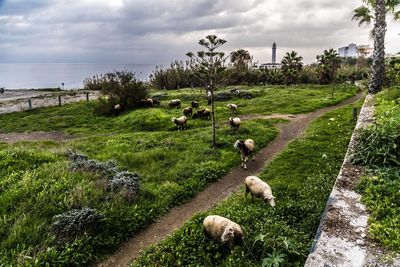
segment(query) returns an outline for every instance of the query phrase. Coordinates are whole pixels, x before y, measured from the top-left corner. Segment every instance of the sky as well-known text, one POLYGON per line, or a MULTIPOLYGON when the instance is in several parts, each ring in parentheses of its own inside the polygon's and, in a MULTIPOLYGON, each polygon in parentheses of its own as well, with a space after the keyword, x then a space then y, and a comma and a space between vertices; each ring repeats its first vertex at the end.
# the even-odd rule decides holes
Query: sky
MULTIPOLYGON (((176 60, 186 60, 185 52, 202 50, 197 41, 209 34, 214 34, 228 41, 221 49, 228 52, 241 48, 248 50, 253 57, 254 62, 264 63, 271 61, 271 44, 276 41, 278 47, 277 54, 278 61, 286 52, 294 50, 308 63, 315 61, 315 56, 330 48, 336 49, 349 43, 364 44, 371 44, 368 27, 358 27, 357 23, 351 20, 353 10, 361 4, 361 0, 178 0, 17 0, 0 0, 0 62, 67 63, 121 63, 144 64, 164 64, 176 60)), ((396 24, 389 20, 386 41, 387 52, 400 52, 400 23, 396 24)))

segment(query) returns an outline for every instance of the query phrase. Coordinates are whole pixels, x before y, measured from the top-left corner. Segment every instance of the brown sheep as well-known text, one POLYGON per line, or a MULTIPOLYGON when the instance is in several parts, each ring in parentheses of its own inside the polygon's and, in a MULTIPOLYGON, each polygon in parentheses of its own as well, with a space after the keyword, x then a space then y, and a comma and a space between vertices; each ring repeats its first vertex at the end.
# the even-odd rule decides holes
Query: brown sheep
MULTIPOLYGON (((246 171, 247 167, 247 164, 249 156, 251 155, 255 148, 255 145, 254 140, 250 139, 246 139, 244 142, 241 140, 237 140, 234 145, 234 148, 238 149, 240 151, 241 155, 242 164, 241 165, 246 171)), ((254 155, 253 157, 253 161, 255 159, 254 155)))

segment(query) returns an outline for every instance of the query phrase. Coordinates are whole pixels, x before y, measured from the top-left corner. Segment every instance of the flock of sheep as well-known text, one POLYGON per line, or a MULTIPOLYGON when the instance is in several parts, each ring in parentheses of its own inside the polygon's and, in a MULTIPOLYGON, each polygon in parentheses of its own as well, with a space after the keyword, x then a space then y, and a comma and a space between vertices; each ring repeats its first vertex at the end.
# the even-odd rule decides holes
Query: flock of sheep
MULTIPOLYGON (((206 237, 212 239, 225 245, 231 250, 235 245, 242 245, 244 233, 240 225, 224 217, 217 215, 210 215, 205 218, 203 222, 203 229, 206 237)), ((249 192, 250 193, 254 202, 254 197, 260 198, 273 207, 275 206, 275 198, 269 185, 258 177, 254 176, 249 176, 245 178, 245 198, 249 192)), ((177 126, 178 130, 182 130, 187 129, 187 125, 188 117, 192 116, 192 119, 201 118, 210 119, 211 115, 211 111, 207 108, 199 109, 199 103, 195 101, 191 101, 191 106, 183 109, 183 116, 172 118, 172 122, 177 126)), ((247 163, 255 148, 255 142, 251 139, 237 140, 233 146, 240 151, 241 157, 241 167, 247 170, 247 163)), ((241 123, 240 118, 236 117, 235 118, 229 117, 229 123, 232 129, 238 129, 241 123)), ((160 105, 159 101, 151 98, 149 98, 141 101, 144 106, 160 105)), ((171 108, 175 108, 179 109, 181 106, 181 99, 174 99, 169 101, 168 106, 171 108)), ((227 105, 231 112, 237 112, 238 106, 232 103, 227 105)))

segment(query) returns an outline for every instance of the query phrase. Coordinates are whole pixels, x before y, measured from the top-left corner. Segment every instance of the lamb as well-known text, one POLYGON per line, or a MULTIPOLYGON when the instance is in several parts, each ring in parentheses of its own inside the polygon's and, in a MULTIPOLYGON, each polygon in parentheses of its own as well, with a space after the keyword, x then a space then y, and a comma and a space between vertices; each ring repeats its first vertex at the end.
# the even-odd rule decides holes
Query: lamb
POLYGON ((191 106, 194 110, 195 107, 197 109, 199 107, 199 103, 195 101, 193 101, 191 102, 191 106))
POLYGON ((188 107, 183 109, 183 113, 185 116, 189 116, 190 115, 191 116, 193 112, 193 111, 191 107, 188 107))
POLYGON ((227 107, 232 111, 236 111, 238 108, 236 104, 228 104, 227 107))
POLYGON ((238 129, 241 123, 241 122, 240 118, 236 118, 238 117, 234 118, 230 117, 229 120, 229 121, 231 128, 235 128, 238 129))
POLYGON ((206 108, 207 109, 202 109, 197 111, 197 112, 193 114, 193 119, 199 118, 203 118, 210 119, 211 115, 211 111, 210 110, 206 108))
POLYGON ((254 201, 254 196, 258 198, 262 198, 266 203, 268 202, 271 207, 275 207, 275 198, 272 193, 272 191, 269 185, 265 182, 259 178, 255 176, 249 176, 245 178, 245 198, 247 198, 247 193, 248 195, 249 191, 252 197, 252 201, 254 201))
POLYGON ((187 118, 186 116, 182 116, 178 118, 173 117, 172 119, 172 123, 173 121, 177 126, 178 130, 181 129, 182 129, 182 130, 187 128, 187 118))
POLYGON ((177 109, 180 108, 181 104, 181 103, 180 99, 172 99, 174 100, 170 100, 169 103, 169 107, 176 107, 177 109))
POLYGON ((243 242, 243 231, 240 225, 228 219, 221 216, 215 215, 211 215, 206 217, 203 221, 203 228, 205 236, 223 244, 227 245, 230 250, 236 245, 241 245, 243 242))
MULTIPOLYGON (((242 159, 241 167, 243 167, 246 171, 247 167, 247 164, 249 156, 251 155, 255 148, 255 145, 254 140, 250 139, 246 139, 244 142, 241 140, 237 140, 234 145, 234 148, 238 149, 240 151, 241 155, 241 161, 242 159)), ((255 158, 253 155, 253 160, 255 160, 255 158)))

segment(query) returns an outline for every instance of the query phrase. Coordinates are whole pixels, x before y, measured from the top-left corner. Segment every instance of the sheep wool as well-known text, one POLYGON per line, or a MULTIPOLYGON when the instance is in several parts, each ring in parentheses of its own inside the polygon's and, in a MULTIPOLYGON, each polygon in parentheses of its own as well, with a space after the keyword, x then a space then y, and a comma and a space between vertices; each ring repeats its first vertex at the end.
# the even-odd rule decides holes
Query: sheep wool
POLYGON ((238 109, 238 108, 236 104, 228 104, 227 106, 230 110, 235 111, 238 109))
POLYGON ((254 200, 254 197, 260 198, 264 200, 265 202, 270 204, 273 207, 275 207, 275 197, 273 196, 271 188, 266 182, 255 176, 249 176, 245 178, 245 197, 246 199, 248 193, 250 193, 252 197, 252 200, 254 200))
MULTIPOLYGON (((244 142, 241 140, 237 140, 234 145, 234 148, 238 149, 240 151, 241 155, 242 164, 241 165, 246 171, 247 167, 248 158, 253 151, 254 151, 255 145, 254 140, 250 139, 246 139, 244 142)), ((253 157, 253 161, 255 159, 254 155, 253 157)))
POLYGON ((181 103, 180 99, 172 99, 174 100, 170 100, 169 105, 170 107, 174 107, 179 108, 181 104, 181 103))
POLYGON ((172 119, 172 123, 173 122, 177 125, 178 129, 179 131, 179 129, 183 129, 187 128, 187 124, 186 126, 187 121, 187 117, 186 116, 182 116, 178 118, 173 117, 172 119))
POLYGON ((212 239, 223 244, 225 244, 231 249, 236 245, 242 244, 243 240, 243 231, 240 225, 224 217, 216 215, 210 215, 205 218, 203 222, 203 227, 204 233, 207 237, 212 239))
POLYGON ((230 116, 229 121, 231 128, 237 128, 235 129, 239 128, 239 127, 241 123, 241 122, 240 118, 231 118, 230 116))

